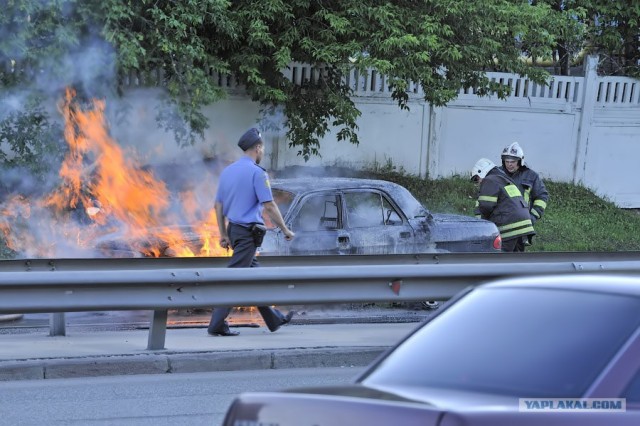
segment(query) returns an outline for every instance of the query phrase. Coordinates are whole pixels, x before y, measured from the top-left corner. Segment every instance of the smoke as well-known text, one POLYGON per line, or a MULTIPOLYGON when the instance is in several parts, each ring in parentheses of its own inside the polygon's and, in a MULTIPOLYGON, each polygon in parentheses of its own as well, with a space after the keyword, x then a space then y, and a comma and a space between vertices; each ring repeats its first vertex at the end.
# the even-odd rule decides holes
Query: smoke
POLYGON ((116 56, 113 47, 105 41, 94 37, 88 37, 80 42, 77 47, 61 56, 52 56, 42 58, 33 83, 33 89, 46 94, 48 98, 55 100, 60 97, 67 87, 72 87, 86 99, 101 98, 107 99, 116 95, 116 56))
MULTIPOLYGON (((7 83, 0 94, 0 230, 17 257, 78 257, 95 256, 94 242, 110 233, 131 232, 130 226, 113 217, 98 219, 100 215, 94 212, 110 212, 108 201, 91 192, 96 186, 92 180, 100 170, 96 165, 105 153, 99 150, 81 153, 82 168, 80 187, 74 188, 77 182, 67 176, 63 178, 65 154, 79 155, 68 141, 69 132, 80 124, 65 122, 61 109, 67 88, 76 91, 75 106, 79 111, 92 111, 95 99, 104 103, 105 131, 119 145, 132 168, 130 174, 140 172, 167 190, 166 208, 148 212, 154 216, 152 224, 159 227, 190 225, 207 220, 207 213, 213 205, 217 176, 222 165, 218 159, 212 159, 206 143, 181 149, 172 135, 158 125, 155 106, 166 93, 162 88, 139 88, 134 78, 126 84, 124 97, 118 93, 117 55, 113 46, 98 35, 94 29, 73 34, 65 27, 77 15, 73 9, 75 2, 54 3, 44 1, 30 4, 31 10, 26 13, 14 4, 6 6, 0 30, 0 81, 7 83), (60 24, 44 34, 35 34, 33 16, 49 13, 61 15, 60 24), (66 206, 52 208, 50 197, 54 194, 67 194, 79 190, 82 196, 70 196, 66 206)), ((123 182, 115 191, 124 197, 132 190, 123 182)), ((176 111, 165 108, 165 114, 176 116, 176 111)), ((82 138, 94 137, 89 133, 78 134, 82 138)), ((114 174, 105 179, 117 179, 114 174)))

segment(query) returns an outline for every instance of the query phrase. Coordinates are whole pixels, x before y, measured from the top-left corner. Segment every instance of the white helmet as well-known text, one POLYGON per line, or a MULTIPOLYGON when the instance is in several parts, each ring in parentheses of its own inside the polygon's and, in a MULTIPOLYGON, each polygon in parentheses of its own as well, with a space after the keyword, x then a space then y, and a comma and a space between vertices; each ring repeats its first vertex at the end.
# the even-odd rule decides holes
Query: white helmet
POLYGON ((501 157, 504 162, 505 157, 513 157, 518 159, 522 165, 524 162, 524 151, 517 142, 513 142, 513 143, 503 149, 501 157))
POLYGON ((489 172, 491 170, 497 166, 490 160, 485 158, 482 158, 476 162, 471 171, 471 179, 473 180, 475 176, 484 179, 489 172))

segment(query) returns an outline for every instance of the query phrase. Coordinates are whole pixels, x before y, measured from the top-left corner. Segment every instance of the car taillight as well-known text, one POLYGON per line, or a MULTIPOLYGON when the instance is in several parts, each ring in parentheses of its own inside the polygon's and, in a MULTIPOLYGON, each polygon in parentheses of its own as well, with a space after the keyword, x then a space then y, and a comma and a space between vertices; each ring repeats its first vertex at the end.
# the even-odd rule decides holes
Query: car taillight
POLYGON ((497 250, 501 250, 502 242, 501 236, 499 235, 494 239, 493 244, 493 248, 497 250))

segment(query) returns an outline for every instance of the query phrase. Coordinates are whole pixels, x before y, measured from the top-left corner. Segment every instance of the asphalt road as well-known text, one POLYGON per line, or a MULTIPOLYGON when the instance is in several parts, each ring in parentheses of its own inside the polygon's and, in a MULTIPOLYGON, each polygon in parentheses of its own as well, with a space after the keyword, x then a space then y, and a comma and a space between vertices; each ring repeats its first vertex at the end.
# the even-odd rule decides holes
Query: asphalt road
POLYGON ((351 382, 364 368, 316 368, 198 373, 162 375, 146 375, 5 382, 0 387, 0 424, 25 426, 56 425, 82 426, 101 425, 135 426, 220 425, 228 407, 235 396, 245 391, 266 391, 303 386, 332 385, 351 382))

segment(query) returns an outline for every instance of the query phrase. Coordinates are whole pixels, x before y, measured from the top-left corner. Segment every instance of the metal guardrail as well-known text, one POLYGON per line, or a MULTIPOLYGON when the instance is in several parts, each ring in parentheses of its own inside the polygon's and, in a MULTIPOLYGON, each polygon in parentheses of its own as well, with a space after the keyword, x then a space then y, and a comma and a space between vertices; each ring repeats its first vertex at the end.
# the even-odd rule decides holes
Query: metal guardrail
MULTIPOLYGON (((630 252, 536 252, 514 253, 432 253, 381 255, 329 255, 307 256, 258 256, 261 266, 320 266, 383 265, 441 264, 497 263, 501 264, 518 263, 539 263, 576 262, 580 263, 634 261, 640 260, 640 251, 630 252)), ((12 271, 53 271, 94 270, 118 270, 225 267, 228 261, 227 257, 193 257, 189 258, 96 258, 20 259, 0 261, 0 273, 12 271)))
MULTIPOLYGON (((261 257, 263 268, 244 269, 226 268, 227 258, 122 259, 48 259, 7 261, 0 264, 0 313, 52 313, 115 310, 153 310, 154 314, 149 333, 148 350, 164 348, 168 309, 200 307, 310 304, 423 300, 446 300, 468 286, 508 276, 579 272, 615 272, 640 273, 640 253, 636 252, 610 253, 448 254, 368 256, 261 257)), ((57 316, 57 328, 62 326, 57 316)))

